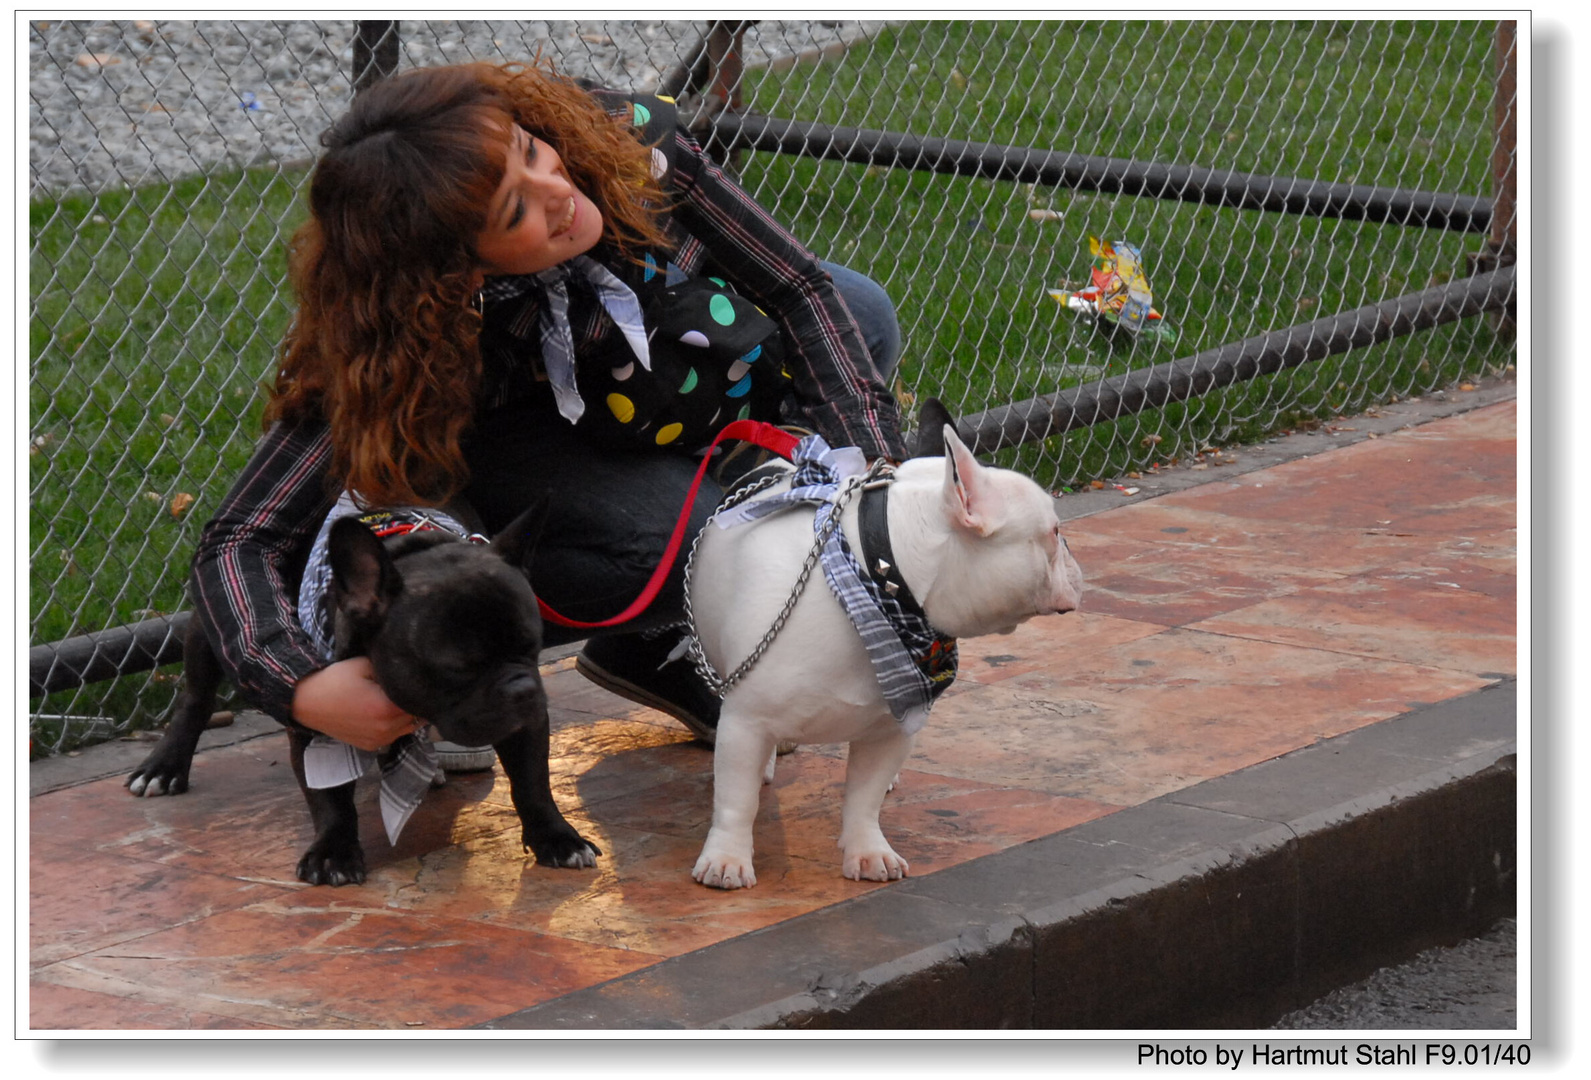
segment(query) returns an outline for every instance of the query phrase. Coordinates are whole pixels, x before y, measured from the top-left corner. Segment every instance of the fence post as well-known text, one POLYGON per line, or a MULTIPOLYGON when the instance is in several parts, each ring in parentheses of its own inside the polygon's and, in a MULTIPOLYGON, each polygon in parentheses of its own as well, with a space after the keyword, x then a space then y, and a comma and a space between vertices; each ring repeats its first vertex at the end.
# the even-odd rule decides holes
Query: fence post
POLYGON ((356 31, 353 43, 353 88, 356 95, 397 70, 399 56, 399 41, 397 24, 394 20, 356 21, 356 31))
POLYGON ((1517 127, 1516 22, 1504 21, 1498 24, 1496 43, 1497 55, 1497 72, 1494 102, 1493 185, 1494 204, 1489 245, 1496 265, 1510 265, 1516 261, 1517 127))
POLYGON ((757 20, 718 20, 711 23, 677 66, 663 79, 658 92, 671 98, 693 93, 699 100, 694 110, 682 110, 681 120, 700 140, 708 155, 719 165, 737 171, 739 153, 730 149, 713 127, 713 121, 719 114, 737 112, 742 108, 743 52, 743 35, 757 20))
MULTIPOLYGON (((1491 160, 1492 184, 1492 206, 1488 238, 1483 250, 1467 255, 1470 274, 1479 274, 1516 263, 1517 127, 1516 21, 1499 21, 1494 38, 1495 72, 1493 103, 1493 136, 1491 160)), ((1515 308, 1511 300, 1506 309, 1494 311, 1491 316, 1494 329, 1501 334, 1512 331, 1515 308)))

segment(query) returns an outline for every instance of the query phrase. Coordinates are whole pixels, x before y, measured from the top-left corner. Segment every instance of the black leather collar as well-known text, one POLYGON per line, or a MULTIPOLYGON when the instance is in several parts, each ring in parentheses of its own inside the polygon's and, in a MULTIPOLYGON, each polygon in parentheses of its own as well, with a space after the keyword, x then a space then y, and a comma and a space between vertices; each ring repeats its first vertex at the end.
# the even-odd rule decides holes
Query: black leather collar
POLYGON ((888 496, 891 485, 888 481, 865 486, 860 496, 858 524, 861 544, 861 561, 865 570, 887 596, 899 604, 905 613, 927 620, 926 613, 905 582, 895 558, 890 541, 888 523, 888 496))

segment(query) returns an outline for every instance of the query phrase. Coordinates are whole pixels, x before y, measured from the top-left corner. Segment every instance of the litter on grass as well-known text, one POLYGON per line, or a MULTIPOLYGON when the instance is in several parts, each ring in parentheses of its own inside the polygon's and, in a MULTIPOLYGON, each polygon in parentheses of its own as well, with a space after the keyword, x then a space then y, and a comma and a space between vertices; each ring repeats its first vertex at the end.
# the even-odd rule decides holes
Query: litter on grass
POLYGON ((1088 244, 1094 257, 1090 286, 1074 291, 1051 289, 1047 293, 1064 307, 1081 315, 1090 322, 1103 323, 1109 329, 1121 328, 1134 335, 1175 341, 1176 332, 1152 305, 1152 293, 1142 265, 1139 249, 1127 241, 1102 241, 1090 235, 1088 244))

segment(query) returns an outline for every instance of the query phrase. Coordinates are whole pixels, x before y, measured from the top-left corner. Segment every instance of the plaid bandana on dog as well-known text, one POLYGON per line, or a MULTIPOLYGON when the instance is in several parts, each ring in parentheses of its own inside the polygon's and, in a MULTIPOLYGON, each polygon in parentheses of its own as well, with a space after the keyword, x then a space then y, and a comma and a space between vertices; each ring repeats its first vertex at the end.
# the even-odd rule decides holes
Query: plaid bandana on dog
MULTIPOLYGON (((954 681, 957 660, 955 640, 940 634, 922 617, 907 612, 862 571, 840 527, 830 531, 820 557, 826 581, 860 633, 889 708, 908 735, 920 730, 934 701, 954 681)), ((813 529, 820 534, 836 510, 836 499, 846 482, 866 470, 859 451, 849 447, 833 451, 819 435, 803 438, 793 458, 796 468, 788 491, 750 501, 721 516, 721 525, 730 526, 802 504, 817 504, 813 529)))
MULTIPOLYGON (((382 775, 380 801, 383 822, 390 843, 395 843, 407 821, 441 770, 434 747, 422 734, 405 735, 393 744, 391 752, 384 756, 349 745, 319 733, 304 750, 305 784, 314 789, 337 787, 354 780, 379 767, 382 775)), ((345 491, 327 516, 311 550, 301 583, 298 612, 299 620, 325 658, 333 657, 329 594, 332 573, 327 554, 331 525, 344 516, 359 516, 378 533, 382 526, 403 526, 404 511, 362 511, 351 494, 345 491)), ((460 523, 437 510, 410 511, 414 528, 437 527, 463 537, 470 535, 460 523)))

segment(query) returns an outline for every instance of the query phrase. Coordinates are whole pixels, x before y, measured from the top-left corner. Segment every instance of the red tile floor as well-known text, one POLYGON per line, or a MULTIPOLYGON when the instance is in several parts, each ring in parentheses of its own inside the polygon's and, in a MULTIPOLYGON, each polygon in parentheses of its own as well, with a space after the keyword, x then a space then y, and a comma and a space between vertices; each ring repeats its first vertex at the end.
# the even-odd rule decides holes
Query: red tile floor
MULTIPOLYGON (((844 758, 839 747, 807 747, 782 760, 757 824, 758 886, 732 894, 704 889, 688 877, 710 816, 711 754, 669 719, 596 690, 563 661, 551 665, 555 787, 569 817, 604 850, 596 870, 556 870, 526 864, 504 778, 492 773, 458 776, 427 798, 395 849, 386 844, 370 788, 361 795, 370 878, 362 887, 304 887, 291 876, 309 824, 277 734, 201 753, 186 796, 133 800, 113 777, 31 799, 31 1029, 444 1029, 470 1026, 880 887, 840 879, 835 843, 844 758)), ((882 816, 886 832, 918 876, 1051 833, 1428 703, 1462 695, 1515 672, 1515 404, 1510 400, 1361 443, 1070 521, 1066 535, 1089 580, 1082 613, 1030 622, 1011 635, 964 641, 962 677, 935 712, 882 816)))

